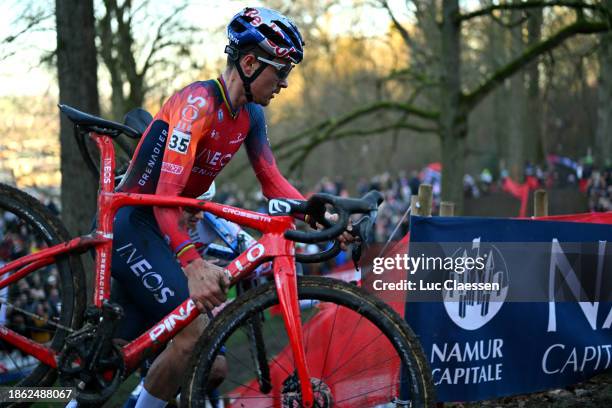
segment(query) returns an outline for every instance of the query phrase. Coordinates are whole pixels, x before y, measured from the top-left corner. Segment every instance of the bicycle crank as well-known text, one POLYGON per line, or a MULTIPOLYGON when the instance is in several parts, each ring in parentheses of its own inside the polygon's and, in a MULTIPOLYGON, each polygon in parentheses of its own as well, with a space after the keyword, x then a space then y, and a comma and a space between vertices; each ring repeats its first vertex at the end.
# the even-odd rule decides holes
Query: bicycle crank
POLYGON ((61 385, 76 388, 77 399, 80 403, 91 404, 101 403, 108 399, 118 388, 123 378, 125 368, 120 348, 112 343, 112 337, 116 324, 122 314, 121 308, 109 302, 104 304, 102 309, 89 309, 86 314, 88 322, 83 328, 68 336, 60 358, 58 367, 61 385))
POLYGON ((60 383, 64 386, 76 388, 77 399, 80 403, 95 404, 104 402, 115 392, 121 383, 124 371, 122 356, 118 347, 113 346, 106 352, 98 357, 94 367, 88 366, 87 362, 91 355, 91 350, 96 341, 96 330, 92 327, 86 327, 68 338, 60 359, 58 368, 60 377, 60 383))

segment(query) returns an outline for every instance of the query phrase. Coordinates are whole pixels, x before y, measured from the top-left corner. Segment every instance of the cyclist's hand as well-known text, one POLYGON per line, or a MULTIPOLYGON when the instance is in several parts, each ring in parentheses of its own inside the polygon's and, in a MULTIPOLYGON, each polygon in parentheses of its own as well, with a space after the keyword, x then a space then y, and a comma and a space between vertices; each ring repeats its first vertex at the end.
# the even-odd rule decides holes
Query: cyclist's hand
MULTIPOLYGON (((343 251, 347 250, 349 244, 355 241, 355 237, 351 233, 352 225, 349 221, 349 223, 346 230, 342 234, 337 237, 337 239, 340 243, 340 246, 343 251)), ((330 222, 334 223, 338 221, 338 214, 332 214, 326 211, 325 218, 330 222)), ((316 225, 320 229, 324 227, 319 224, 316 225)))
POLYGON ((198 309, 203 313, 207 310, 211 311, 217 306, 221 305, 226 299, 227 288, 229 287, 229 281, 224 273, 224 269, 212 263, 206 261, 200 258, 193 261, 184 268, 185 275, 187 276, 190 296, 194 301, 198 309))

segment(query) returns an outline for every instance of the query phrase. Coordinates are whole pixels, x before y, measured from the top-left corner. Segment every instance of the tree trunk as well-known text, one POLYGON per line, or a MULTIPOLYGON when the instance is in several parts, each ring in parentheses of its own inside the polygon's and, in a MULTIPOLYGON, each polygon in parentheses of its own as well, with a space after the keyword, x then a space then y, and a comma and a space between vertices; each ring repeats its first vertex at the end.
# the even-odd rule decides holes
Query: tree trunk
MULTIPOLYGON (((612 166, 612 104, 610 103, 612 100, 612 33, 608 33, 602 34, 599 52, 599 63, 600 69, 598 83, 598 96, 597 119, 595 158, 597 166, 612 166)), ((607 0, 606 3, 608 10, 612 11, 612 0, 607 0)))
POLYGON ((442 200, 455 202, 456 214, 461 215, 463 208, 463 178, 465 171, 465 137, 467 133, 467 119, 462 104, 461 93, 460 24, 455 21, 454 17, 459 11, 458 0, 443 0, 443 17, 441 29, 441 37, 442 85, 440 105, 440 118, 442 145, 442 200))
MULTIPOLYGON (((492 92, 492 119, 491 128, 495 145, 495 155, 498 159, 497 168, 491 170, 498 172, 507 168, 508 150, 508 138, 509 120, 508 113, 509 90, 505 82, 492 92)), ((499 70, 502 66, 510 57, 508 50, 508 46, 506 33, 506 29, 501 27, 497 22, 491 22, 489 30, 488 39, 489 43, 487 49, 486 58, 493 73, 499 70)))
MULTIPOLYGON (((508 106, 509 123, 508 136, 509 171, 511 178, 518 182, 522 181, 524 164, 525 164, 524 146, 526 127, 525 123, 527 96, 525 86, 525 71, 521 70, 513 75, 510 79, 510 88, 508 106)), ((511 38, 510 42, 513 58, 523 53, 525 49, 522 31, 524 26, 521 24, 509 31, 511 38)), ((512 12, 512 21, 518 21, 521 17, 521 11, 512 12)))
MULTIPOLYGON (((525 159, 533 163, 543 162, 544 156, 542 137, 542 122, 540 92, 539 58, 527 67, 527 108, 528 116, 525 124, 524 143, 524 149, 525 159)), ((540 8, 529 11, 530 15, 528 22, 528 48, 541 41, 541 31, 543 19, 543 10, 540 8)))
MULTIPOLYGON (((99 106, 97 84, 97 67, 94 31, 93 0, 56 0, 57 58, 60 103, 69 105, 95 115, 99 114, 99 106)), ((62 219, 71 234, 78 235, 89 232, 95 211, 97 184, 90 175, 80 154, 73 135, 73 124, 64 115, 60 115, 61 170, 62 177, 61 188, 62 219)))
MULTIPOLYGON (((455 203, 455 215, 461 215, 463 211, 463 177, 465 173, 465 147, 466 141, 464 131, 460 126, 456 126, 443 134, 442 139, 442 163, 443 167, 442 172, 442 201, 450 201, 455 203)), ((467 129, 464 124, 463 129, 467 129)))

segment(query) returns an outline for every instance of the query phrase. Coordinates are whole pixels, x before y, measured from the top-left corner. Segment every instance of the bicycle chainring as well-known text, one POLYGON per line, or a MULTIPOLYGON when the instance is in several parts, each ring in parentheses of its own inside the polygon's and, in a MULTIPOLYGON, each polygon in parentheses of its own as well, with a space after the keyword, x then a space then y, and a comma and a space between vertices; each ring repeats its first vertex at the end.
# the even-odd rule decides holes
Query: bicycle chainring
POLYGON ((87 324, 84 328, 68 336, 58 364, 60 382, 63 386, 76 388, 77 402, 88 404, 95 404, 104 402, 114 393, 122 382, 124 371, 123 359, 119 347, 113 346, 108 347, 109 351, 99 356, 92 369, 87 368, 84 362, 88 360, 97 337, 96 328, 87 324))

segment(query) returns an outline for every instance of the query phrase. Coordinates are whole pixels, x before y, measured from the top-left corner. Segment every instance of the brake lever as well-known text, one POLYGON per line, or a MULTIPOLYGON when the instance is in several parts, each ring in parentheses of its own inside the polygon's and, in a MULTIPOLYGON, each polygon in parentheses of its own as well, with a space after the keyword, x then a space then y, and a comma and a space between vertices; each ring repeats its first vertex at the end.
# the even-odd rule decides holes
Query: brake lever
POLYGON ((362 254, 362 245, 361 240, 360 242, 351 244, 351 256, 354 264, 356 272, 360 272, 360 266, 359 262, 362 254))
POLYGON ((359 263, 362 255, 364 245, 367 249, 368 244, 372 241, 371 233, 374 222, 372 221, 376 219, 376 211, 371 211, 370 214, 363 217, 353 225, 352 223, 352 228, 350 232, 358 241, 351 244, 351 256, 357 272, 361 271, 359 263))

